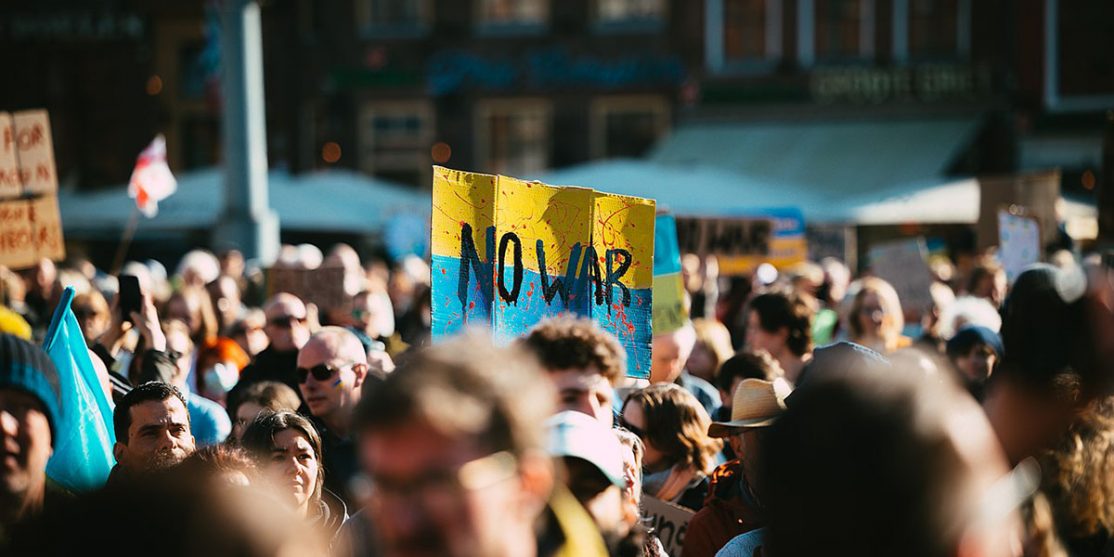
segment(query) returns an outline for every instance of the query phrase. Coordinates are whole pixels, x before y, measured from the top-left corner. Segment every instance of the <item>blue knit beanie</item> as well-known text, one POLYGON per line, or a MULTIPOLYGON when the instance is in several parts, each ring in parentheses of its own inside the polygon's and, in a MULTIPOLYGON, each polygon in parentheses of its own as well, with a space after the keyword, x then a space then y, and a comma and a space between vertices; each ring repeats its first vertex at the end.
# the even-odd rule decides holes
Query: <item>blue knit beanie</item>
POLYGON ((12 335, 0 333, 0 389, 12 388, 24 391, 38 398, 41 402, 51 427, 52 441, 57 438, 56 428, 60 413, 60 401, 61 397, 59 376, 56 367, 45 352, 36 345, 12 335))

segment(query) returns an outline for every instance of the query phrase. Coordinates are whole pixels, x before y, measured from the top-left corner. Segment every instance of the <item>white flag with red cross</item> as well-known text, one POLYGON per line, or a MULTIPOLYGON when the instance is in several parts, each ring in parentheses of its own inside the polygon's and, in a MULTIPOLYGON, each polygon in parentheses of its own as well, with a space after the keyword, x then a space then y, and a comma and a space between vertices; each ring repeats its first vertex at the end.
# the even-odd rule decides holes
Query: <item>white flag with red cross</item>
POLYGON ((138 157, 136 166, 131 176, 128 191, 129 196, 135 199, 138 209, 149 218, 156 216, 158 211, 158 202, 168 197, 176 191, 176 181, 169 168, 166 161, 166 148, 164 136, 160 133, 138 157))

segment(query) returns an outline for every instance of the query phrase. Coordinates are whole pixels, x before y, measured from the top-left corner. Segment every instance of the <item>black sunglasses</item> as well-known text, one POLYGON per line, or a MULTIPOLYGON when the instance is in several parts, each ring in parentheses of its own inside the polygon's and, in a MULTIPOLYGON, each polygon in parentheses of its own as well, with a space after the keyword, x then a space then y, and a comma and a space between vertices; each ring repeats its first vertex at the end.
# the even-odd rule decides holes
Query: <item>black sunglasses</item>
POLYGON ((631 424, 622 417, 620 415, 618 425, 623 428, 629 431, 638 437, 643 439, 646 438, 646 434, 644 430, 638 427, 631 424))
POLYGON ((309 374, 313 376, 316 381, 325 381, 333 377, 333 375, 347 367, 351 366, 355 363, 349 363, 337 368, 334 368, 326 364, 320 364, 311 368, 297 368, 298 382, 304 384, 308 380, 309 374))
POLYGON ((273 318, 268 320, 269 324, 276 327, 291 328, 294 323, 305 323, 307 319, 287 315, 273 318))

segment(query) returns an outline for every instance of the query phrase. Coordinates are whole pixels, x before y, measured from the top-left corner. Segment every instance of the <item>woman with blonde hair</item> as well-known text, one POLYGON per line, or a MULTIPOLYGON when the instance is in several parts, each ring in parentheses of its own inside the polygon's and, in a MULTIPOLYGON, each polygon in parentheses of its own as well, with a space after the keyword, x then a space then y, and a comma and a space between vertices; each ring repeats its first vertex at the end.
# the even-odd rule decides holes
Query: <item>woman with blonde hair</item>
POLYGON ((692 320, 696 334, 696 342, 685 366, 689 373, 713 384, 717 372, 723 363, 734 355, 730 333, 726 326, 717 320, 704 318, 697 318, 692 320))
POLYGON ((696 510, 703 506, 709 483, 708 474, 716 466, 715 456, 722 446, 721 442, 706 435, 711 419, 696 398, 686 390, 674 384, 656 384, 631 394, 624 403, 620 419, 620 425, 638 436, 644 443, 643 467, 645 471, 642 493, 696 510))
POLYGON ((888 354, 911 345, 912 340, 901 335, 904 325, 904 315, 898 296, 894 288, 886 281, 876 277, 864 277, 851 285, 847 294, 851 301, 849 310, 845 316, 850 336, 849 340, 883 354, 888 354))

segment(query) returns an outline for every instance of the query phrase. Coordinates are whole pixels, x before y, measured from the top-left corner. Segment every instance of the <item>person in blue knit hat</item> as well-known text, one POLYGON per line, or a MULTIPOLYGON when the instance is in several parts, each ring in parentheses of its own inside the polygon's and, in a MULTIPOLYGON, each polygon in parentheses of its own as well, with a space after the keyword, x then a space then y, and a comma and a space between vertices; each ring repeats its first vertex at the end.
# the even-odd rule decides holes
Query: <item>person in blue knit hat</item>
POLYGON ((57 499, 65 499, 69 495, 46 479, 46 467, 53 450, 54 429, 59 412, 60 391, 58 372, 46 353, 34 344, 9 334, 0 334, 0 547, 19 524, 38 515, 46 508, 54 506, 57 499))
POLYGON ((957 373, 957 377, 963 386, 978 400, 983 400, 985 385, 999 360, 1003 357, 1004 351, 1002 341, 996 332, 983 326, 969 325, 959 330, 946 344, 947 354, 957 373))

